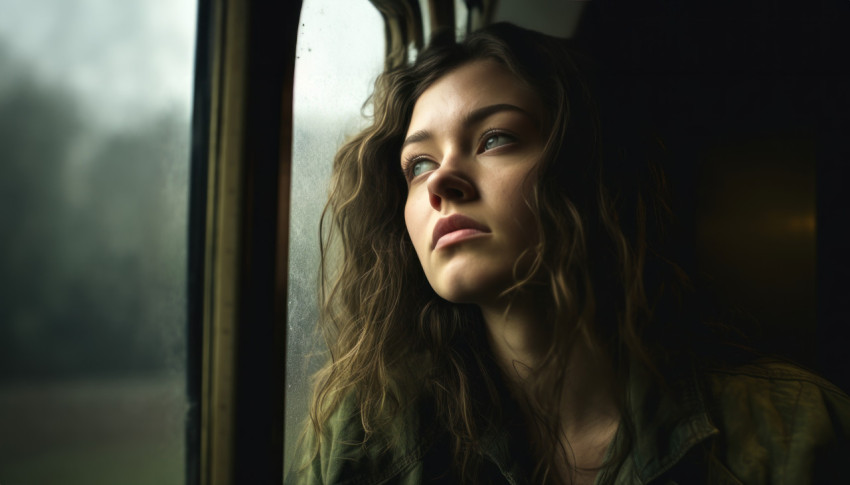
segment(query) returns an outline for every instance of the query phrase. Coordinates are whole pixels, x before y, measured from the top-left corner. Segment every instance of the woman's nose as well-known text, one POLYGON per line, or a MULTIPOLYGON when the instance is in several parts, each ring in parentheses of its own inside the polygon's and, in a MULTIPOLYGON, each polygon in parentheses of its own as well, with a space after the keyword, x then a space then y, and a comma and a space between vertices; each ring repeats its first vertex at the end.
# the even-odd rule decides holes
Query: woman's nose
POLYGON ((462 202, 473 200, 477 195, 475 187, 468 173, 461 170, 453 164, 443 163, 429 178, 427 186, 431 205, 434 209, 439 211, 446 202, 462 202))

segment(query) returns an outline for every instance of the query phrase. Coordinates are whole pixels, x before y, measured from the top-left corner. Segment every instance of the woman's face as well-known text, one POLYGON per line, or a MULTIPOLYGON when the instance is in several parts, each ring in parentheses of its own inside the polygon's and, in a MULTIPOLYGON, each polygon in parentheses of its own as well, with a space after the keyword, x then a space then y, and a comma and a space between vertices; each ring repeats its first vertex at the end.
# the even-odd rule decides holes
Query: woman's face
POLYGON ((467 63, 440 78, 423 93, 416 102, 401 153, 401 165, 407 177, 409 189, 405 210, 406 226, 428 281, 440 297, 456 303, 496 304, 500 293, 514 283, 513 268, 523 252, 537 242, 537 224, 526 202, 530 196, 536 168, 542 155, 544 109, 537 95, 504 67, 495 62, 487 60, 467 63))

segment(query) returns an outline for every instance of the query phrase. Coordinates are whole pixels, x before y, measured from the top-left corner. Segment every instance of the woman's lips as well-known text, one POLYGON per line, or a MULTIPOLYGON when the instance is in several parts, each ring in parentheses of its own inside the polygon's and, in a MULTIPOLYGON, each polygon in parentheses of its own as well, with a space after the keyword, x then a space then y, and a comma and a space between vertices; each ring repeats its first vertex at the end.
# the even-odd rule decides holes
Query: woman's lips
POLYGON ((488 227, 468 217, 459 214, 455 214, 439 219, 435 226, 432 239, 432 249, 435 250, 455 243, 464 240, 491 232, 488 227))

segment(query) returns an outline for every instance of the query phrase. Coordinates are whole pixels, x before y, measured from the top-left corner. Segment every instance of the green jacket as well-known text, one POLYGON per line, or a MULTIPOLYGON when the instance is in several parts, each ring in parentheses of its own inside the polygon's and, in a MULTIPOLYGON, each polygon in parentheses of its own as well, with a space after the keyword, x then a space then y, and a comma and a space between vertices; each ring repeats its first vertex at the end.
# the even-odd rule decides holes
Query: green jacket
MULTIPOLYGON (((609 457, 625 457, 598 473, 596 484, 768 484, 850 483, 845 471, 850 463, 850 398, 835 386, 808 372, 786 363, 765 362, 727 370, 715 370, 691 374, 663 392, 646 378, 633 377, 627 393, 635 437, 630 446, 622 425, 607 451, 609 457)), ((319 454, 306 464, 294 464, 286 484, 350 484, 366 485, 389 484, 451 483, 449 445, 424 408, 412 409, 399 418, 398 428, 391 431, 400 443, 385 453, 376 451, 380 446, 361 446, 363 431, 352 399, 341 405, 330 424, 331 438, 324 441, 319 454)), ((480 483, 529 484, 528 448, 504 429, 494 429, 484 438, 481 450, 485 464, 480 483)))

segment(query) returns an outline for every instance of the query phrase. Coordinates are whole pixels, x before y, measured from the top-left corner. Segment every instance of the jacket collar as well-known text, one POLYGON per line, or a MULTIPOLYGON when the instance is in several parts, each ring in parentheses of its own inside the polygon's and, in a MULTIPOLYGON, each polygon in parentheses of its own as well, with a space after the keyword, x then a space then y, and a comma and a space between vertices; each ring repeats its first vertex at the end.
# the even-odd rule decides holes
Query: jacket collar
MULTIPOLYGON (((642 366, 632 366, 634 370, 630 378, 626 397, 633 430, 631 448, 620 466, 603 475, 596 483, 649 483, 679 463, 693 447, 720 432, 709 418, 696 373, 692 368, 680 378, 664 386, 659 385, 642 366)), ((625 451, 627 431, 622 424, 608 452, 608 456, 620 455, 625 451)))
MULTIPOLYGON (((629 379, 626 396, 630 421, 629 425, 622 424, 607 452, 606 459, 626 455, 618 465, 604 469, 597 478, 596 483, 648 483, 669 470, 683 459, 694 446, 719 433, 709 417, 696 373, 692 369, 679 379, 665 387, 661 386, 640 366, 632 366, 634 370, 629 379), (632 425, 634 440, 628 450, 627 428, 632 425)), ((526 483, 528 469, 515 457, 528 453, 527 449, 518 448, 518 440, 505 428, 496 427, 489 430, 482 441, 482 453, 499 468, 506 480, 512 485, 526 483)))

